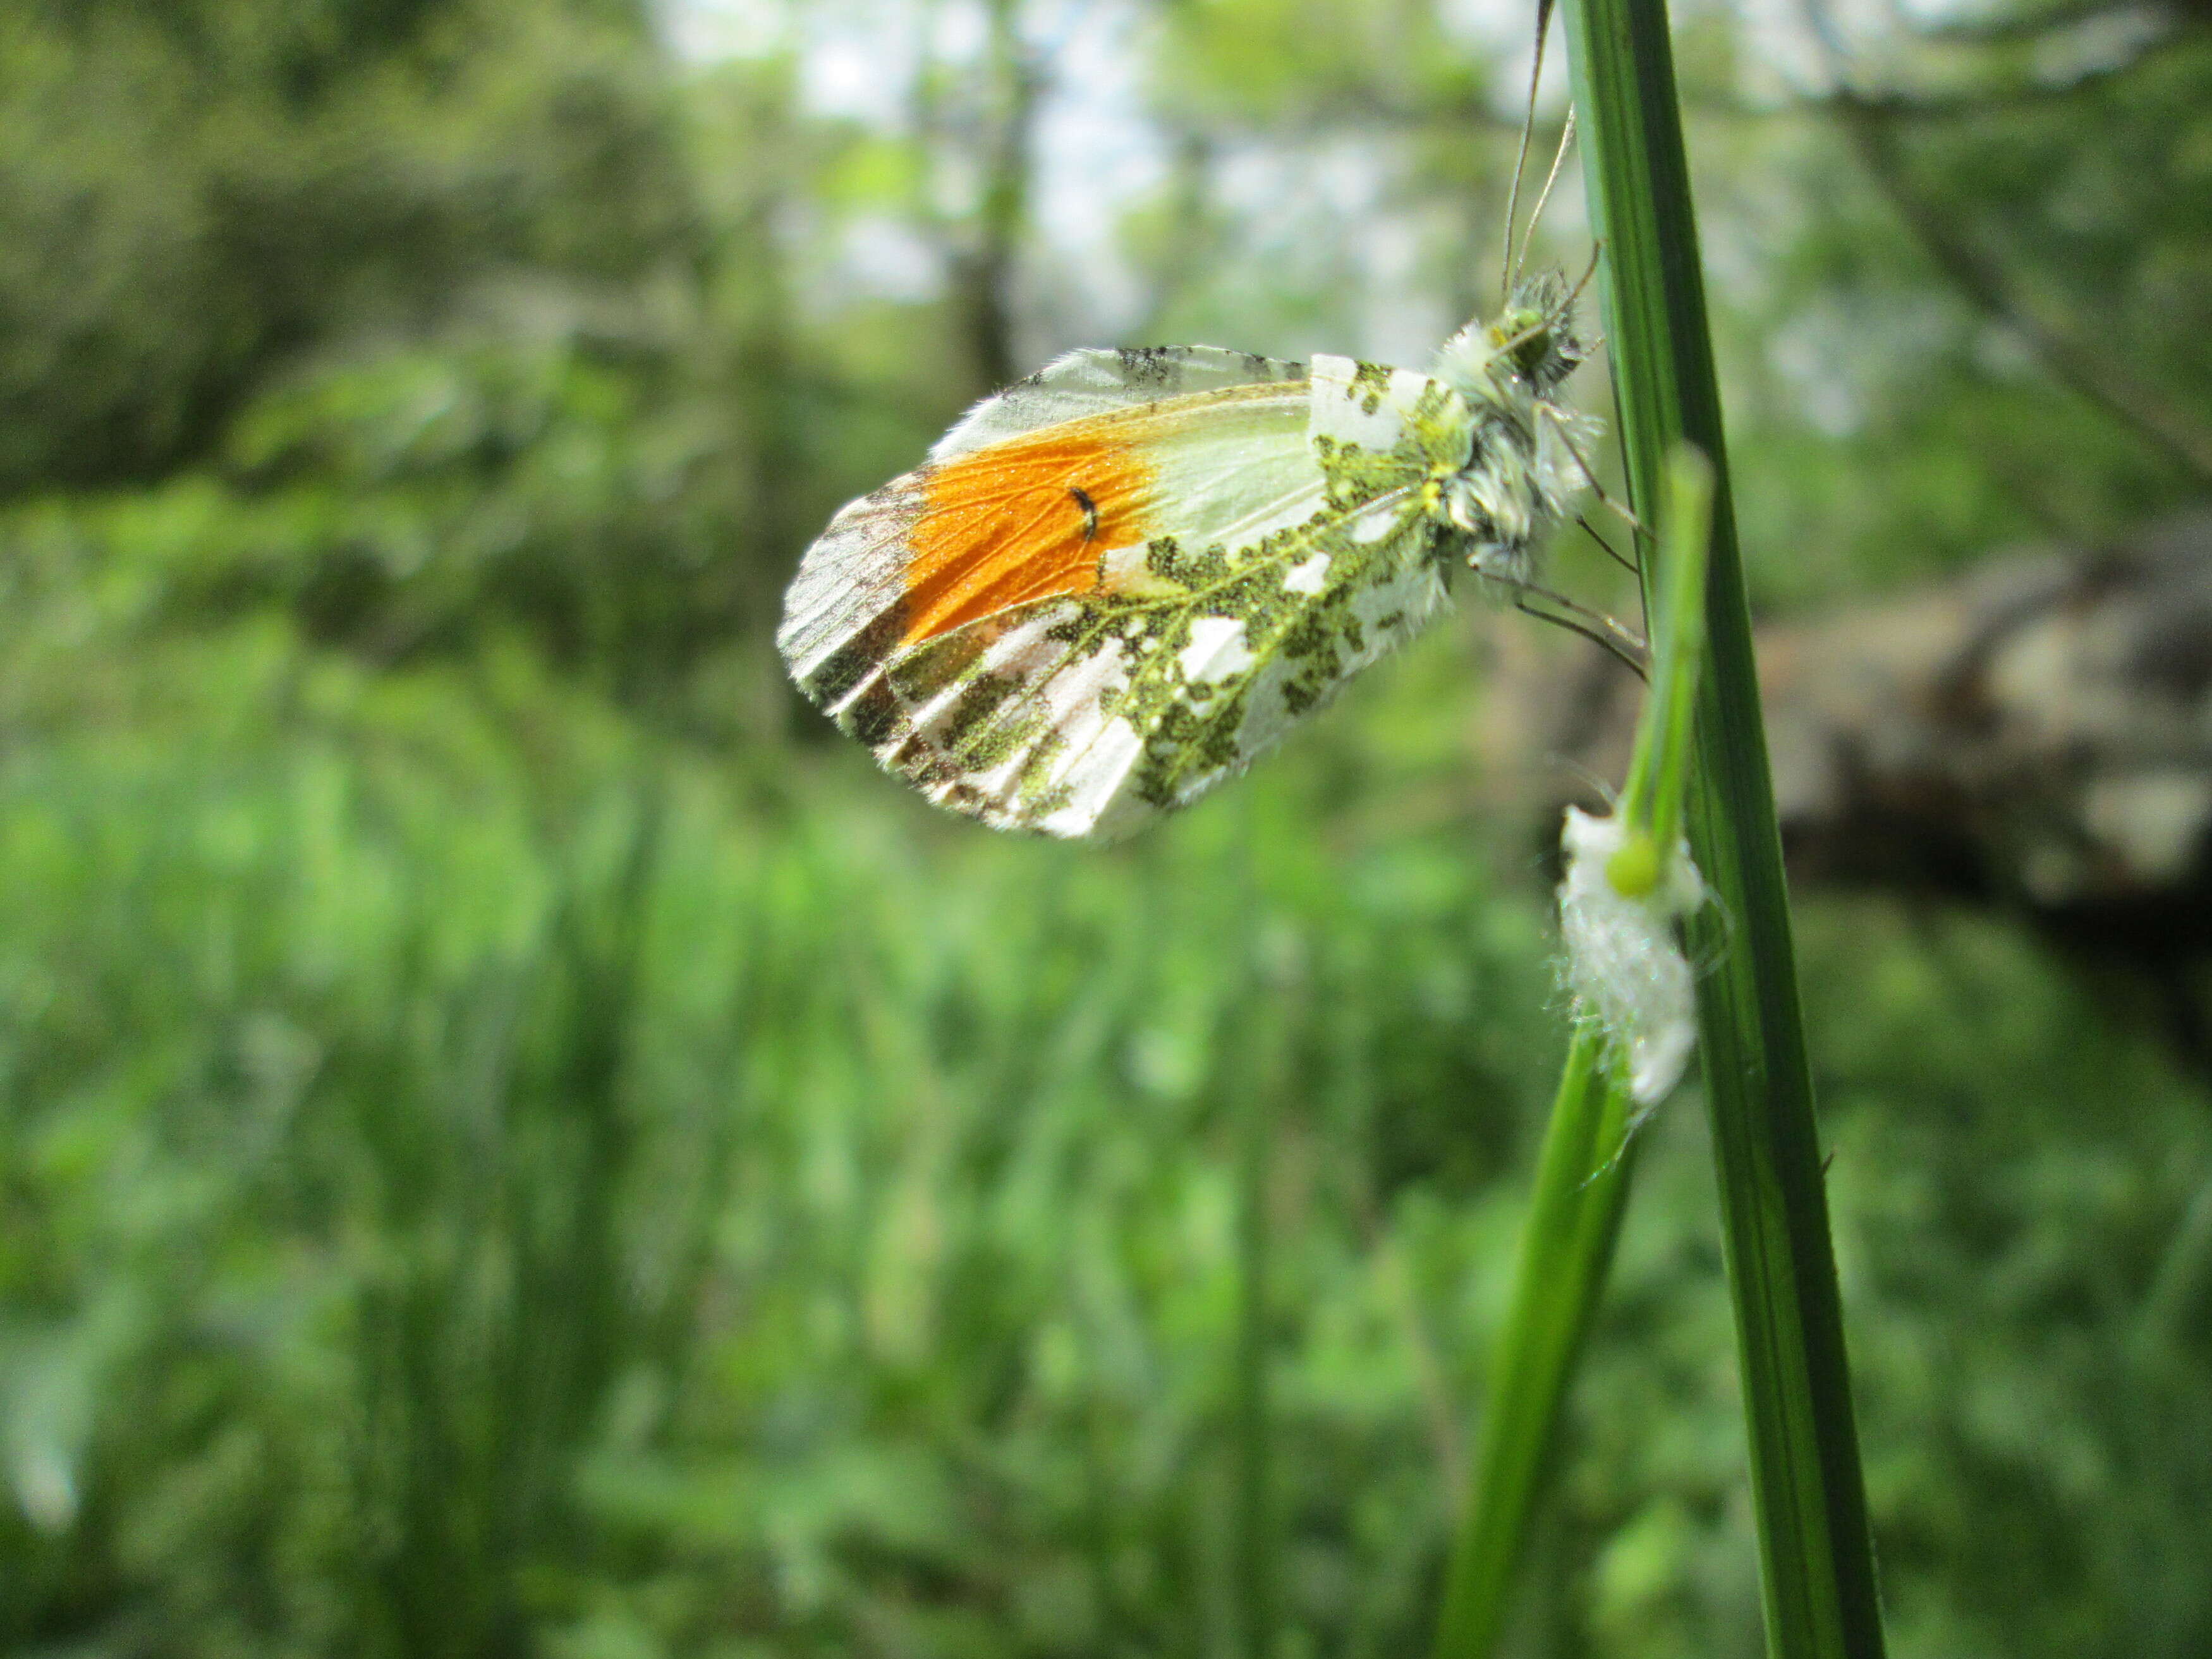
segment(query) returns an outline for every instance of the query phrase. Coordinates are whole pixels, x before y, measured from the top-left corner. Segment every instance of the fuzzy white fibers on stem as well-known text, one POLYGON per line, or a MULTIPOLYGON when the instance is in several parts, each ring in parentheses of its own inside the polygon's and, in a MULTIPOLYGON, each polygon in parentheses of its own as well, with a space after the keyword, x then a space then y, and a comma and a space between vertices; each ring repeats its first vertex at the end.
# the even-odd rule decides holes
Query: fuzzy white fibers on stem
POLYGON ((1678 843, 1650 882, 1631 882, 1645 890, 1629 894, 1615 884, 1622 864, 1615 859, 1638 833, 1618 817, 1593 815, 1567 807, 1562 836, 1565 872, 1559 889, 1561 922, 1566 952, 1566 981, 1580 1017, 1593 1020, 1606 1035, 1637 1105, 1655 1107, 1678 1083, 1696 1041, 1694 975, 1676 940, 1675 923, 1705 902, 1706 890, 1685 844, 1678 843))

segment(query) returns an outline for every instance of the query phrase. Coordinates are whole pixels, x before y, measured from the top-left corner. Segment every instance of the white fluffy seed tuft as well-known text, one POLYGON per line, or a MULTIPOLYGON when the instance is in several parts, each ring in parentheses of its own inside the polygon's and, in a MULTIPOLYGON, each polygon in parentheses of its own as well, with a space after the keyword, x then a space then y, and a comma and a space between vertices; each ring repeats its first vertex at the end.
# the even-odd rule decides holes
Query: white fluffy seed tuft
POLYGON ((1647 892, 1626 895, 1614 885, 1614 860, 1631 839, 1631 830, 1616 817, 1595 816, 1567 807, 1562 836, 1566 871, 1559 889, 1561 926, 1567 952, 1565 979, 1580 1017, 1594 1020, 1612 1042, 1617 1066, 1625 1063, 1631 1095, 1639 1107, 1656 1107, 1678 1083, 1695 1043, 1695 977, 1675 939, 1674 923, 1705 902, 1707 891, 1686 847, 1678 845, 1647 892))

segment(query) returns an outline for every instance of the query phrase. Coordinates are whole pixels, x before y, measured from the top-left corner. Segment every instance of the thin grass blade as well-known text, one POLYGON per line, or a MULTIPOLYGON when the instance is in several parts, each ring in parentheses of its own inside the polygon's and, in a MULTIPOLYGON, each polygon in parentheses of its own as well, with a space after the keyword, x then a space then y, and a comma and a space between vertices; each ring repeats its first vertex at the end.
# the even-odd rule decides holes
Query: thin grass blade
MULTIPOLYGON (((1781 858, 1755 675, 1664 0, 1565 0, 1565 15, 1594 228, 1606 246, 1606 312, 1632 504, 1648 519, 1670 450, 1686 439, 1709 456, 1716 474, 1707 604, 1709 666, 1696 715, 1701 765, 1688 802, 1689 839, 1717 902, 1691 930, 1696 957, 1716 965, 1699 988, 1700 1030, 1720 1190, 1724 1249, 1736 1317, 1770 1651, 1785 1656, 1879 1656, 1883 1642, 1781 858)), ((1646 595, 1664 578, 1655 549, 1644 547, 1646 595)))

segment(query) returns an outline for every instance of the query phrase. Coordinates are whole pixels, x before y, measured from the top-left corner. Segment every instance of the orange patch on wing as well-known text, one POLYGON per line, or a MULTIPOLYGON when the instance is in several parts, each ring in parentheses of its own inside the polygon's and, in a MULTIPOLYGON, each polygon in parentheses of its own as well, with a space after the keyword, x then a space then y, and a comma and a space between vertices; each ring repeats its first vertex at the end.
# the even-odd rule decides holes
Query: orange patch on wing
POLYGON ((906 644, 925 640, 1008 607, 1048 596, 1089 592, 1097 584, 1100 554, 1146 540, 1153 479, 1151 469, 1125 434, 1102 432, 1097 421, 1074 422, 988 447, 933 471, 927 478, 925 510, 910 532, 906 581, 906 644))

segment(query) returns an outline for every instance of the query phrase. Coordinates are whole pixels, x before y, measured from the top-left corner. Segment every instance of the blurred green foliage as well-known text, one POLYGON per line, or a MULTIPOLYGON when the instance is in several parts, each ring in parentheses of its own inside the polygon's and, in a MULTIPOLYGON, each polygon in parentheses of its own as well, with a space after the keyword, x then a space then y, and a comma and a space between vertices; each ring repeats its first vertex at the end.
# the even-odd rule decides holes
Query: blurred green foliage
MULTIPOLYGON (((872 125, 808 101, 808 35, 711 69, 679 63, 626 0, 9 0, 0 6, 0 1648, 26 1655, 1215 1654, 1234 1631, 1237 1114, 1264 1087, 1278 1119, 1268 1194, 1282 1655, 1423 1651, 1536 1121, 1562 1047, 1542 887, 1516 830, 1484 823, 1468 773, 1484 636, 1449 629, 1383 671, 1273 766, 1160 835, 1105 854, 1000 839, 927 812, 796 712, 765 644, 784 573, 836 503, 904 467, 976 387, 982 195, 1024 58, 923 63, 914 109, 872 125), (854 240, 896 231, 950 274, 915 290, 852 276, 854 240)), ((1900 1655, 2191 1655, 2212 1640, 2201 1523, 2212 1496, 2212 1121, 2121 983, 2063 961, 2002 921, 1825 898, 1800 919, 1884 1578, 1900 1655)), ((2184 494, 2191 481, 2044 377, 1923 264, 1819 120, 1717 108, 1702 127, 1751 545, 1765 592, 1804 600, 1942 568, 2061 508, 2106 528, 2184 494)), ((1262 349, 1354 344, 1375 279, 1300 204, 1232 187, 1253 157, 1299 178, 1364 143, 1413 234, 1405 270, 1441 306, 1480 303, 1510 144, 1510 76, 1441 9, 1214 1, 1132 17, 1141 105, 1167 164, 1119 225, 1149 326, 1262 349)), ((1680 1101, 1656 1123, 1576 1411, 1564 1498, 1539 1549, 1523 1650, 1647 1656, 1754 1653, 1759 1629, 1729 1331, 1698 1114, 1680 1101)), ((2130 81, 1949 127, 1913 163, 2042 258, 2031 275, 2182 404, 2204 408, 2203 168, 2212 55, 2189 36, 2130 81)), ((1706 18, 1690 58, 1713 106, 1735 82, 1731 25, 1706 18)), ((1052 315, 1049 244, 1012 224, 1035 283, 1012 314, 1052 315)), ((836 13, 888 37, 920 11, 836 13)), ((1051 19, 1009 10, 1044 67, 1051 19)))

